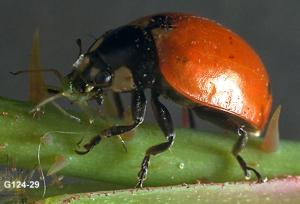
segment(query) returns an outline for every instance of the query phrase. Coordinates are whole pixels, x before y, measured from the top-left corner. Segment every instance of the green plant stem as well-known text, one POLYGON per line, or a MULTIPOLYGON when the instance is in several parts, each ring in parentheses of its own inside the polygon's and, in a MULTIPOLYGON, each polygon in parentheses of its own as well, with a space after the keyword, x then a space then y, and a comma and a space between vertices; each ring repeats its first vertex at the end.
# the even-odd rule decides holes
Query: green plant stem
POLYGON ((300 177, 292 177, 284 179, 276 179, 266 183, 260 184, 238 183, 210 184, 164 187, 151 188, 143 190, 134 189, 128 190, 104 192, 88 193, 58 196, 46 199, 40 202, 45 204, 56 203, 68 203, 77 204, 102 203, 111 204, 115 203, 150 204, 154 202, 158 204, 173 203, 171 204, 192 203, 258 203, 262 204, 263 203, 281 204, 286 203, 290 204, 293 203, 300 203, 300 177))
MULTIPOLYGON (((77 147, 76 143, 84 136, 83 144, 105 128, 121 121, 104 120, 100 117, 91 125, 84 122, 80 124, 68 118, 51 107, 47 108, 44 115, 39 119, 34 119, 28 112, 33 108, 32 104, 0 98, 0 128, 1 162, 5 165, 5 154, 14 157, 17 167, 32 168, 38 164, 38 147, 42 137, 48 141, 41 145, 40 157, 41 165, 46 173, 53 164, 57 155, 65 158, 65 166, 58 174, 67 175, 96 180, 126 187, 133 187, 137 181, 137 174, 146 149, 152 145, 164 142, 164 136, 157 126, 149 125, 143 125, 137 129, 134 137, 126 141, 128 152, 125 152, 118 138, 105 139, 89 153, 85 155, 78 155, 73 151, 77 147), (53 133, 59 131, 73 132, 74 134, 53 133)), ((186 183, 194 183, 198 181, 223 182, 244 180, 243 173, 235 159, 230 153, 232 146, 236 140, 236 136, 204 133, 187 129, 176 129, 177 136, 173 147, 168 151, 152 158, 145 186, 162 186, 186 183)), ((262 175, 270 178, 288 175, 300 175, 299 151, 300 142, 281 141, 279 150, 274 153, 265 153, 260 149, 261 139, 250 139, 246 149, 241 153, 245 160, 262 173, 262 175)))

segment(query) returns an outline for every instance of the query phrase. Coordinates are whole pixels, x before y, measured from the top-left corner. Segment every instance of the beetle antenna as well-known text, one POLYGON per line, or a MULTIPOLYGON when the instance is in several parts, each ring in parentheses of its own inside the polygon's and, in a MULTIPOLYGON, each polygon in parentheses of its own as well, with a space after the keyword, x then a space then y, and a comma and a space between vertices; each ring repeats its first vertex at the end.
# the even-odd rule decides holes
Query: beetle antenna
POLYGON ((25 73, 40 72, 50 72, 54 74, 58 79, 61 82, 63 82, 63 78, 64 78, 62 74, 56 69, 35 69, 31 70, 21 70, 14 72, 8 72, 13 75, 17 75, 25 73))
POLYGON ((79 57, 82 53, 82 41, 79 37, 76 41, 77 46, 78 44, 79 50, 79 57))

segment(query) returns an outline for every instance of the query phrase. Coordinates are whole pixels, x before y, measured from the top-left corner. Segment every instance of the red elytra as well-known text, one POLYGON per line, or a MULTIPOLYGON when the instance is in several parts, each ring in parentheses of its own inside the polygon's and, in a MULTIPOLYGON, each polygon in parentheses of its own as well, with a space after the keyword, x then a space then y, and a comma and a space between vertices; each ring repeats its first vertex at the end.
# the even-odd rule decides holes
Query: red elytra
POLYGON ((259 130, 264 127, 268 119, 271 108, 272 100, 272 96, 270 92, 269 78, 265 68, 260 58, 255 52, 241 37, 217 23, 208 19, 189 15, 175 14, 169 14, 176 23, 169 32, 162 32, 154 33, 158 56, 159 56, 159 65, 161 73, 166 82, 177 92, 195 103, 228 113, 238 117, 245 121, 254 129, 259 130))

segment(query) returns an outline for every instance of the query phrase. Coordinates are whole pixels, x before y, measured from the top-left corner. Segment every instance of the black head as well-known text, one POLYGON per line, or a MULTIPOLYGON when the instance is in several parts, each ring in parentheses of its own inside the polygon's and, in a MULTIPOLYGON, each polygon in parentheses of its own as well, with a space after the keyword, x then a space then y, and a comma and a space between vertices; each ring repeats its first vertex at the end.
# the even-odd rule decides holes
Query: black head
POLYGON ((110 86, 112 79, 112 74, 109 68, 103 61, 100 56, 98 56, 96 52, 93 51, 89 48, 87 52, 83 54, 82 51, 82 46, 81 41, 79 38, 76 42, 79 47, 79 54, 77 59, 73 65, 73 69, 71 73, 66 76, 66 80, 69 85, 76 92, 83 93, 89 93, 94 90, 97 90, 108 87, 110 86))

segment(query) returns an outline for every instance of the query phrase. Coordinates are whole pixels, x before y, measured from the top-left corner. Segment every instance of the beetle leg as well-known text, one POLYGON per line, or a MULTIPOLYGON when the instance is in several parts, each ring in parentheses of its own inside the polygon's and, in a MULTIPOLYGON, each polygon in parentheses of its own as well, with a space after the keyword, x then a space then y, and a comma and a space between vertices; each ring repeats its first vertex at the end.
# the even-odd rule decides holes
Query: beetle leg
MULTIPOLYGON (((124 117, 124 108, 120 94, 120 93, 113 92, 112 95, 116 109, 117 113, 119 119, 123 119, 124 117)), ((92 98, 96 100, 97 104, 101 106, 102 105, 104 100, 103 93, 101 89, 98 89, 96 92, 95 96, 92 98)))
POLYGON ((119 119, 123 119, 124 113, 124 107, 122 102, 121 97, 119 93, 113 93, 113 97, 114 101, 117 111, 117 112, 119 119))
POLYGON ((239 137, 237 141, 233 147, 232 152, 232 153, 236 158, 239 164, 244 172, 245 178, 246 180, 250 179, 250 171, 253 171, 255 174, 257 178, 257 182, 262 183, 263 181, 262 177, 258 171, 251 167, 249 167, 245 161, 239 154, 243 149, 245 147, 248 140, 248 136, 246 131, 244 130, 244 126, 241 126, 238 130, 238 135, 239 137))
POLYGON ((187 107, 183 107, 182 112, 182 119, 183 127, 188 128, 196 129, 195 128, 195 123, 193 115, 192 109, 191 109, 187 107))
POLYGON ((190 128, 195 129, 196 127, 194 118, 193 114, 192 109, 188 108, 188 115, 190 128))
POLYGON ((113 126, 109 128, 104 130, 98 135, 93 138, 92 138, 90 142, 84 145, 85 151, 75 150, 76 153, 81 154, 85 154, 87 153, 104 138, 107 137, 117 136, 127 132, 130 131, 138 126, 143 122, 146 110, 146 99, 143 91, 136 91, 132 93, 132 115, 134 120, 132 124, 130 125, 117 126, 113 126))
POLYGON ((152 100, 151 100, 153 112, 157 122, 163 132, 165 136, 167 141, 151 147, 147 149, 143 160, 141 164, 141 168, 138 174, 139 180, 136 186, 141 188, 143 187, 143 183, 146 178, 147 175, 150 158, 151 155, 155 155, 165 151, 169 149, 173 143, 175 138, 175 136, 172 119, 169 112, 165 106, 158 100, 159 94, 156 90, 152 90, 152 100))

